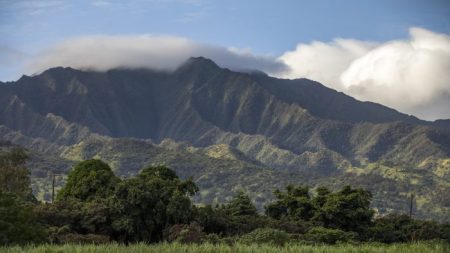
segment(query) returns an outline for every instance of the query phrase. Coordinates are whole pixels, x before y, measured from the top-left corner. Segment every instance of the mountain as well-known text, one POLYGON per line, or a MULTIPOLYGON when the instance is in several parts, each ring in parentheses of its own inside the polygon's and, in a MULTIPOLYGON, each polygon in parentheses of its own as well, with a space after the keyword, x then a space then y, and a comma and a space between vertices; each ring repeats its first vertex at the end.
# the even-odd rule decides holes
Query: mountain
POLYGON ((173 72, 164 72, 145 69, 116 69, 103 72, 56 67, 34 76, 24 76, 17 81, 0 84, 0 138, 28 148, 33 155, 32 164, 36 191, 41 193, 48 170, 57 169, 64 173, 75 161, 95 157, 108 161, 119 174, 124 176, 135 173, 146 164, 169 164, 183 177, 193 176, 203 191, 196 199, 201 202, 210 202, 225 199, 240 187, 251 191, 260 207, 271 197, 270 191, 275 187, 282 187, 288 183, 326 184, 334 188, 346 183, 367 187, 374 192, 374 205, 382 212, 407 209, 407 195, 413 192, 417 195, 417 215, 449 220, 450 202, 441 194, 450 191, 450 127, 445 120, 433 122, 424 121, 378 104, 360 101, 307 79, 286 80, 273 78, 260 72, 243 73, 221 68, 209 59, 199 57, 190 59, 173 72))

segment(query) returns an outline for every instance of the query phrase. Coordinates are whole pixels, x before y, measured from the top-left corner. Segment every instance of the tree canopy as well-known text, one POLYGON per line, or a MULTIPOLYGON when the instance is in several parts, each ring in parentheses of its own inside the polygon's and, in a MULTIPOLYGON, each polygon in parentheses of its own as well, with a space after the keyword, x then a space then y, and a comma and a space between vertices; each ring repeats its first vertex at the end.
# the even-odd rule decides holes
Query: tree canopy
POLYGON ((0 191, 0 245, 17 244, 24 244, 37 242, 41 242, 45 240, 45 235, 44 230, 37 220, 33 212, 31 204, 24 201, 13 194, 0 191))
POLYGON ((365 230, 371 223, 374 213, 370 206, 372 196, 371 193, 363 189, 354 189, 350 186, 346 186, 338 192, 332 192, 328 189, 324 187, 317 188, 315 196, 311 197, 308 187, 302 186, 296 186, 288 185, 285 191, 276 190, 274 194, 278 200, 266 206, 266 214, 270 217, 277 219, 287 218, 293 220, 312 221, 326 228, 340 229, 346 231, 351 231, 360 232, 365 230))
POLYGON ((252 202, 249 196, 242 191, 239 191, 232 199, 231 201, 224 206, 224 208, 230 215, 235 216, 254 216, 259 215, 255 206, 252 202))
POLYGON ((93 159, 82 162, 76 165, 69 173, 65 186, 58 192, 57 199, 61 200, 69 198, 74 198, 82 201, 91 200, 95 198, 105 198, 111 195, 120 179, 114 175, 109 165, 100 160, 93 159))
POLYGON ((193 195, 198 189, 191 180, 181 181, 172 170, 166 167, 160 166, 158 167, 148 167, 142 170, 136 177, 122 181, 117 186, 111 200, 111 204, 114 211, 112 225, 122 241, 147 241, 152 242, 161 240, 163 236, 163 231, 172 225, 179 223, 188 223, 192 219, 193 211, 192 205, 189 196, 193 195))
MULTIPOLYGON (((181 180, 172 169, 164 166, 146 167, 133 177, 122 179, 116 177, 109 166, 100 160, 87 160, 76 165, 70 172, 66 184, 61 190, 55 203, 43 203, 29 202, 23 196, 29 189, 26 177, 0 189, 0 244, 22 244, 46 241, 52 243, 102 243, 113 241, 121 243, 175 241, 185 243, 213 242, 270 243, 282 245, 294 239, 309 242, 334 244, 338 242, 367 241, 374 241, 387 243, 437 239, 450 240, 450 225, 412 219, 405 215, 390 215, 374 219, 374 212, 370 207, 371 193, 363 189, 346 186, 337 191, 332 191, 325 187, 318 187, 312 192, 308 186, 290 185, 284 190, 274 190, 275 200, 266 206, 266 215, 260 214, 249 195, 242 191, 238 192, 229 202, 215 205, 197 206, 192 203, 191 197, 199 191, 192 179, 181 180)), ((14 172, 27 170, 24 164, 25 158, 20 150, 3 157, 0 164, 14 172)), ((26 175, 21 172, 16 175, 26 175)))
POLYGON ((26 162, 28 157, 24 149, 19 148, 15 148, 10 151, 0 154, 0 191, 6 193, 10 193, 18 196, 22 198, 28 198, 31 194, 29 171, 26 167, 26 162))

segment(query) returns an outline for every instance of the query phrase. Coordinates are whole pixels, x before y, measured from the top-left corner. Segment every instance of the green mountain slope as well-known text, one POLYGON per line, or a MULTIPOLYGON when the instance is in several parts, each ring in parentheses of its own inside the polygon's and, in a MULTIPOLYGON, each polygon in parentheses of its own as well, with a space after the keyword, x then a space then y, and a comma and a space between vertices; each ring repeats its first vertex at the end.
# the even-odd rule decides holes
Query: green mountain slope
POLYGON ((220 68, 213 62, 204 58, 192 58, 174 72, 159 72, 145 69, 135 70, 118 69, 105 72, 81 71, 68 68, 54 68, 32 77, 24 76, 16 82, 0 84, 0 138, 29 149, 33 158, 31 162, 36 191, 40 197, 48 199, 48 179, 50 171, 65 172, 74 162, 95 157, 107 161, 122 176, 132 175, 147 164, 163 163, 175 168, 182 177, 193 176, 203 191, 196 199, 202 202, 220 201, 228 197, 241 186, 252 192, 260 208, 271 196, 271 189, 291 183, 326 184, 335 187, 347 183, 369 187, 375 194, 375 205, 382 212, 407 209, 407 195, 413 192, 418 196, 418 215, 448 220, 450 204, 441 194, 449 191, 450 135, 446 121, 426 122, 375 103, 361 102, 307 79, 289 80, 276 79, 260 73, 242 73, 220 68))

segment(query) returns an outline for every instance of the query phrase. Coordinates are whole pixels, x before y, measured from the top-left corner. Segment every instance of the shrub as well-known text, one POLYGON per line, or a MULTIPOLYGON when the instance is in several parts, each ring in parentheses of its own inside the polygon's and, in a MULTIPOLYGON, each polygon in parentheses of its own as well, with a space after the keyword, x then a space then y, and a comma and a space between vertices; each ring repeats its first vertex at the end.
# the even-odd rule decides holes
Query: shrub
POLYGON ((231 246, 237 243, 240 238, 237 236, 229 236, 221 238, 220 242, 221 244, 225 244, 231 246))
POLYGON ((216 244, 220 244, 222 241, 220 237, 216 234, 214 233, 210 233, 212 234, 206 234, 203 239, 202 241, 205 243, 216 244))
POLYGON ((205 236, 205 232, 204 234, 203 229, 199 224, 193 223, 188 225, 184 224, 177 224, 171 227, 169 231, 168 239, 170 242, 191 243, 200 243, 204 240, 205 236))
POLYGON ((299 221, 291 220, 281 218, 283 219, 278 220, 272 219, 268 219, 266 227, 268 227, 279 230, 284 231, 290 234, 303 234, 307 232, 310 226, 311 227, 312 226, 311 222, 299 221))
POLYGON ((260 228, 242 236, 238 241, 244 244, 258 244, 265 243, 269 244, 282 246, 288 242, 289 242, 290 238, 289 234, 283 231, 278 230, 276 229, 264 228, 260 228))
POLYGON ((80 234, 71 230, 69 225, 64 225, 66 226, 58 227, 53 226, 47 228, 48 238, 49 242, 53 244, 105 244, 111 241, 109 236, 97 234, 90 233, 84 234, 80 234))
POLYGON ((349 242, 355 239, 357 235, 353 232, 347 232, 337 229, 331 229, 320 227, 314 227, 305 234, 305 239, 309 241, 320 243, 334 244, 338 242, 349 242))
POLYGON ((106 244, 110 242, 110 240, 108 236, 101 235, 95 234, 86 234, 86 235, 74 233, 69 233, 61 235, 58 238, 59 243, 66 244, 106 244))

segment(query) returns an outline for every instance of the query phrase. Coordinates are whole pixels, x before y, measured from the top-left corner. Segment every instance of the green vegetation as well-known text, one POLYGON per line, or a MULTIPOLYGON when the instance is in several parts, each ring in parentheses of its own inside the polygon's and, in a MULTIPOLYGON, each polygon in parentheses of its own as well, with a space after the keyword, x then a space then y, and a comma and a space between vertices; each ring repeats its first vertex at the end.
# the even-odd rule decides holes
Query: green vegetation
POLYGON ((14 148, 10 151, 2 154, 0 154, 0 166, 1 170, 0 177, 0 191, 13 194, 18 196, 24 198, 28 197, 31 193, 29 173, 28 169, 24 166, 28 157, 23 149, 18 148, 14 148))
POLYGON ((66 184, 63 189, 60 190, 58 194, 58 199, 61 200, 72 198, 82 201, 89 201, 98 198, 104 198, 110 195, 114 189, 116 184, 120 181, 113 173, 110 167, 105 163, 99 160, 89 160, 77 164, 70 172, 66 184))
POLYGON ((45 233, 44 229, 40 224, 34 215, 31 205, 18 198, 12 194, 4 193, 0 190, 0 245, 37 243, 37 242, 45 242, 45 233))
POLYGON ((29 173, 25 165, 27 157, 24 151, 19 149, 12 149, 14 150, 0 156, 0 245, 21 244, 40 242, 45 241, 45 231, 36 218, 33 209, 36 202, 31 193, 29 173))
POLYGON ((269 228, 258 228, 249 233, 245 234, 244 235, 240 237, 239 242, 245 244, 251 245, 252 244, 269 244, 274 245, 283 246, 288 243, 291 239, 289 234, 287 232, 275 229, 269 228))
POLYGON ((282 247, 265 244, 261 245, 253 245, 237 244, 233 245, 219 244, 167 244, 165 243, 152 245, 144 244, 134 244, 126 246, 113 243, 112 244, 102 245, 44 245, 38 246, 16 247, 0 248, 0 252, 9 253, 20 253, 24 252, 29 253, 57 253, 61 252, 70 253, 86 252, 91 253, 119 253, 123 252, 132 253, 179 253, 183 252, 196 253, 276 253, 280 252, 285 253, 299 253, 303 252, 314 253, 358 253, 362 252, 367 253, 408 253, 412 252, 419 253, 444 253, 448 252, 449 246, 445 244, 427 243, 393 244, 388 245, 372 244, 353 245, 349 244, 333 245, 287 245, 282 247))
POLYGON ((227 150, 214 150, 226 157, 210 157, 204 154, 210 151, 208 147, 204 149, 187 146, 177 143, 168 143, 157 145, 142 141, 125 139, 99 139, 93 138, 88 141, 84 141, 70 152, 65 153, 64 157, 71 160, 61 160, 57 162, 53 160, 45 160, 43 155, 33 155, 30 165, 32 169, 32 182, 34 193, 39 200, 51 201, 51 173, 55 172, 62 175, 57 177, 56 184, 58 188, 64 185, 64 180, 69 168, 75 163, 87 158, 95 157, 104 161, 109 164, 116 175, 120 177, 131 177, 137 174, 141 168, 150 165, 154 166, 165 165, 175 170, 178 176, 183 179, 191 177, 201 190, 193 199, 194 203, 209 204, 219 204, 229 201, 239 190, 243 190, 249 195, 259 211, 264 210, 264 206, 275 198, 271 191, 275 188, 284 188, 289 184, 307 184, 314 189, 319 186, 325 186, 331 190, 336 191, 349 184, 357 188, 363 188, 368 190, 373 194, 372 206, 382 215, 394 212, 409 212, 409 194, 415 193, 414 216, 421 219, 433 219, 443 222, 450 222, 450 202, 446 195, 450 188, 450 178, 444 173, 449 167, 447 163, 441 162, 435 165, 425 164, 421 167, 410 166, 377 162, 362 164, 358 167, 345 167, 350 165, 345 163, 338 174, 326 175, 313 174, 302 171, 291 171, 280 169, 273 169, 260 165, 253 165, 246 160, 239 157, 235 159, 229 158, 227 150), (438 173, 433 172, 433 168, 437 168, 438 173))
MULTIPOLYGON (((282 246, 288 252, 292 248, 324 244, 338 244, 385 243, 414 242, 434 240, 436 245, 446 246, 450 241, 450 224, 442 224, 432 221, 416 220, 404 215, 393 215, 376 218, 370 205, 372 196, 370 192, 361 188, 344 187, 336 192, 321 186, 312 192, 308 186, 290 185, 284 190, 275 190, 276 199, 265 207, 265 214, 259 213, 252 200, 245 192, 240 191, 230 200, 219 205, 195 206, 190 199, 200 190, 191 179, 181 180, 174 171, 164 166, 147 166, 135 176, 121 179, 114 174, 108 164, 98 160, 86 160, 74 166, 54 203, 40 203, 18 190, 27 188, 28 180, 0 192, 0 244, 6 246, 46 243, 57 244, 113 244, 109 247, 121 247, 114 244, 157 243, 175 243, 150 247, 170 247, 166 250, 189 249, 179 244, 199 244, 203 246, 191 246, 194 250, 234 250, 245 252, 258 249, 270 251, 282 246), (266 250, 264 244, 270 245, 266 250)), ((17 156, 9 156, 10 162, 4 163, 7 170, 23 175, 23 165, 19 163, 12 165, 17 156)), ((100 246, 92 249, 94 252, 108 246, 100 246)), ((45 249, 45 245, 30 250, 45 249)), ((14 250, 19 248, 1 248, 5 250, 14 250)), ((59 250, 56 246, 47 250, 59 250)), ((361 246, 347 246, 356 248, 361 246)))
POLYGON ((175 170, 180 179, 192 178, 202 191, 193 198, 195 203, 220 204, 227 202, 238 190, 245 190, 260 211, 273 200, 272 189, 283 188, 289 184, 307 184, 313 188, 323 185, 335 192, 348 184, 355 188, 364 188, 373 194, 372 206, 382 215, 392 212, 408 212, 408 197, 412 192, 416 197, 413 217, 450 222, 450 200, 447 196, 450 189, 450 136, 447 123, 422 121, 376 104, 361 102, 307 79, 281 80, 262 75, 235 72, 219 68, 211 61, 196 59, 174 73, 163 73, 156 71, 119 69, 105 72, 83 71, 67 68, 54 68, 35 76, 22 78, 15 82, 0 87, 0 142, 9 141, 30 149, 30 163, 33 192, 39 200, 51 201, 52 173, 63 174, 56 179, 57 188, 64 186, 64 178, 75 163, 90 159, 100 159, 106 162, 118 177, 133 177, 145 166, 165 165, 175 170))

